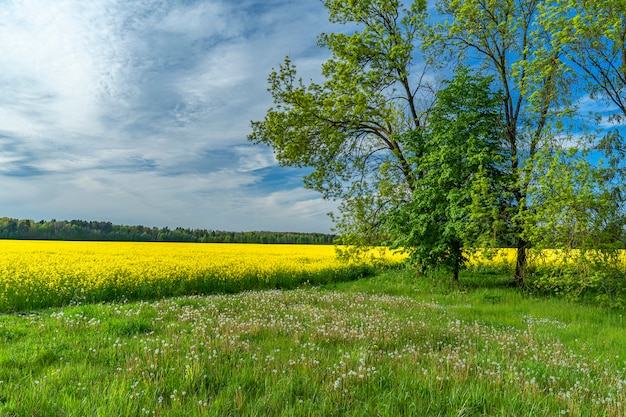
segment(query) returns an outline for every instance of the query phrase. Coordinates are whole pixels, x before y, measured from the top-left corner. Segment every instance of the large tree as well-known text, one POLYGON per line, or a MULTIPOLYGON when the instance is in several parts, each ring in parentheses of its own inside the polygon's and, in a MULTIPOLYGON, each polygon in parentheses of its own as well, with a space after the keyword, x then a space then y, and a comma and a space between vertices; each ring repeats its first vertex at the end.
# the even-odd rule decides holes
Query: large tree
POLYGON ((543 24, 543 0, 441 0, 438 4, 440 12, 449 17, 434 33, 426 45, 431 48, 436 47, 439 51, 444 48, 461 55, 461 59, 479 63, 485 71, 495 76, 498 88, 502 91, 503 109, 503 137, 508 150, 508 170, 511 177, 510 190, 514 198, 513 207, 518 212, 513 218, 511 229, 517 240, 517 258, 513 284, 522 285, 526 275, 527 251, 531 244, 524 220, 533 203, 529 191, 537 173, 536 166, 538 156, 543 155, 541 151, 554 146, 555 135, 551 128, 557 124, 560 118, 570 114, 568 79, 567 69, 562 60, 563 52, 561 44, 543 24))
POLYGON ((251 142, 267 144, 273 148, 280 164, 314 168, 305 178, 305 185, 322 193, 325 198, 340 200, 340 216, 336 219, 337 231, 350 243, 366 243, 377 237, 381 230, 380 215, 410 200, 419 171, 410 161, 410 155, 398 139, 403 133, 419 129, 423 126, 422 101, 428 99, 430 88, 425 82, 423 66, 416 65, 414 51, 425 15, 425 0, 417 0, 405 9, 398 0, 325 0, 331 22, 346 25, 346 32, 323 34, 319 37, 319 45, 330 50, 331 58, 322 65, 323 82, 304 83, 298 76, 295 66, 288 57, 269 77, 269 90, 274 100, 274 107, 268 110, 263 120, 252 122, 251 142))
MULTIPOLYGON (((586 85, 592 97, 602 96, 619 106, 623 95, 623 0, 617 8, 608 0, 586 0, 580 10, 573 0, 439 0, 440 14, 447 16, 443 23, 432 26, 425 24, 425 0, 416 0, 406 9, 399 0, 325 0, 331 21, 345 26, 345 31, 320 35, 319 44, 330 51, 331 58, 322 65, 323 82, 303 82, 289 58, 269 75, 269 85, 275 103, 263 120, 252 122, 251 141, 272 146, 280 164, 314 168, 305 178, 305 185, 322 193, 325 198, 341 200, 336 229, 349 244, 364 245, 387 236, 410 250, 422 264, 450 264, 454 272, 462 262, 462 248, 484 243, 489 235, 492 245, 503 230, 518 249, 513 284, 520 285, 525 282, 528 250, 533 244, 550 242, 537 234, 552 230, 557 238, 567 226, 567 220, 538 218, 539 213, 547 214, 574 209, 582 217, 611 207, 611 212, 619 215, 619 207, 609 204, 612 190, 607 181, 622 181, 616 170, 593 167, 564 140, 573 129, 580 129, 574 105, 586 85), (495 112, 494 95, 480 83, 481 77, 468 77, 464 86, 455 79, 437 99, 422 65, 416 65, 416 45, 421 43, 437 65, 453 56, 493 78, 493 86, 499 93, 499 112, 495 112), (611 16, 609 26, 586 28, 584 24, 562 30, 562 23, 583 15, 586 22, 595 10, 606 10, 611 16), (584 54, 585 48, 608 60, 609 82, 599 82, 594 77, 600 69, 592 65, 601 59, 584 54), (585 197, 564 199, 568 193, 549 193, 558 183, 575 184, 573 190, 583 190, 585 197), (556 168, 565 170, 568 175, 546 176, 556 168), (472 113, 482 102, 484 112, 472 113), (584 78, 589 84, 574 83, 584 78)), ((596 217, 596 221, 615 229, 614 215, 596 217)), ((603 236, 588 228, 578 236, 603 236)), ((617 150, 612 140, 609 152, 617 150)))

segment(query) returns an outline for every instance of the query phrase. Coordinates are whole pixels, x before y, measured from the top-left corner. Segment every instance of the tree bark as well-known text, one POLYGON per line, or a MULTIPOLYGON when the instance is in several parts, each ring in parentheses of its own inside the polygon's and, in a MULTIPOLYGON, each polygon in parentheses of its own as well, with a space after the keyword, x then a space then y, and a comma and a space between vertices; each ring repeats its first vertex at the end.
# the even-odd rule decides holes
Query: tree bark
POLYGON ((453 283, 458 283, 459 279, 459 273, 462 256, 461 242, 457 241, 452 243, 452 250, 454 254, 454 262, 452 274, 452 279, 453 283))
POLYGON ((529 242, 522 238, 519 238, 518 240, 515 272, 513 280, 510 285, 517 287, 520 287, 524 284, 526 276, 527 266, 527 251, 529 242))
POLYGON ((459 261, 457 260, 456 259, 455 264, 453 270, 452 279, 453 283, 458 283, 459 279, 459 261))

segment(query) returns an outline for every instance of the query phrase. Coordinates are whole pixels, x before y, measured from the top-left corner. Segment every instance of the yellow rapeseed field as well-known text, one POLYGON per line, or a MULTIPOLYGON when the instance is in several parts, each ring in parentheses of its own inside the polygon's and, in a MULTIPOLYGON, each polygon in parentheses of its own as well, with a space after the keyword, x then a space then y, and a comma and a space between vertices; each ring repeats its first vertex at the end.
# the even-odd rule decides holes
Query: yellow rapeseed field
MULTIPOLYGON (((353 279, 371 273, 373 269, 368 262, 350 263, 337 259, 335 246, 326 245, 197 244, 193 243, 137 242, 88 242, 0 240, 0 312, 20 311, 75 303, 154 298, 166 296, 221 292, 234 292, 264 288, 291 288, 304 283, 316 284, 353 279)), ((512 267, 515 261, 515 249, 499 249, 488 256, 478 253, 470 255, 470 265, 486 265, 512 267)), ((563 255, 541 250, 539 254, 531 254, 531 264, 537 266, 558 263, 563 255)), ((401 262, 404 256, 387 253, 381 254, 387 262, 401 262)))
MULTIPOLYGON (((622 250, 614 252, 599 252, 592 251, 582 252, 576 249, 564 250, 546 249, 534 250, 530 249, 527 253, 529 266, 540 268, 552 268, 584 262, 588 264, 609 262, 607 257, 612 256, 616 256, 609 261, 616 262, 622 267, 626 267, 626 251, 622 250)), ((479 265, 498 266, 510 268, 514 267, 516 262, 517 250, 512 248, 504 248, 500 249, 492 249, 483 252, 479 251, 468 256, 470 265, 474 266, 479 265)))
POLYGON ((0 251, 3 255, 0 261, 0 311, 10 311, 87 301, 103 301, 122 298, 135 298, 223 291, 230 292, 263 287, 289 287, 308 281, 315 283, 364 275, 366 265, 348 264, 337 259, 334 247, 329 245, 279 245, 118 242, 15 241, 0 239, 0 251))

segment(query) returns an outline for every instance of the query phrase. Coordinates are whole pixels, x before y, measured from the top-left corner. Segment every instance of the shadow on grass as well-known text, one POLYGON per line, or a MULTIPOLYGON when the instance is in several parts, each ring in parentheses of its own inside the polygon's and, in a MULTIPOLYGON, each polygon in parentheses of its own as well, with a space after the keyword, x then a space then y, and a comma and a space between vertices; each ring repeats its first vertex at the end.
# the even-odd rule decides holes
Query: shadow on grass
POLYGON ((474 268, 462 272, 459 281, 459 285, 469 289, 507 288, 511 288, 511 284, 512 272, 508 270, 504 270, 500 268, 474 268))
POLYGON ((510 288, 512 272, 501 268, 474 268, 463 271, 458 282, 452 281, 450 273, 444 270, 431 270, 423 275, 418 275, 414 269, 408 268, 399 269, 394 268, 385 271, 373 277, 369 277, 349 282, 337 282, 321 286, 325 289, 355 292, 378 292, 391 295, 406 296, 415 296, 419 294, 421 299, 424 295, 441 296, 452 296, 456 298, 473 294, 495 300, 508 293, 524 293, 524 289, 510 288))

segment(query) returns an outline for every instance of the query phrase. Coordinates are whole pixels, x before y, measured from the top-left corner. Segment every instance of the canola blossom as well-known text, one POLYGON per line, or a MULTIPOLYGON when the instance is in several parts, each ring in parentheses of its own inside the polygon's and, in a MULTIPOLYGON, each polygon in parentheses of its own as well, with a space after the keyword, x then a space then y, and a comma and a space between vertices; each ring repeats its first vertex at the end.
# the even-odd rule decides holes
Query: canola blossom
MULTIPOLYGON (((531 249, 527 251, 528 261, 528 265, 537 268, 552 268, 565 266, 579 263, 582 261, 589 264, 594 263, 612 263, 621 268, 626 267, 626 251, 622 250, 604 252, 589 250, 584 252, 576 249, 565 250, 551 249, 531 249)), ((513 248, 501 248, 497 249, 490 249, 468 254, 469 266, 480 266, 478 265, 501 267, 511 269, 515 267, 517 250, 513 248)))
POLYGON ((3 256, 0 262, 0 311, 14 311, 75 303, 114 300, 118 299, 155 298, 163 296, 218 292, 232 292, 260 288, 289 288, 308 282, 313 284, 357 278, 371 272, 371 265, 366 262, 350 263, 337 259, 334 246, 324 245, 197 244, 187 243, 28 241, 0 240, 0 250, 3 256))

